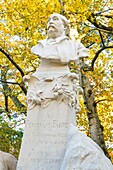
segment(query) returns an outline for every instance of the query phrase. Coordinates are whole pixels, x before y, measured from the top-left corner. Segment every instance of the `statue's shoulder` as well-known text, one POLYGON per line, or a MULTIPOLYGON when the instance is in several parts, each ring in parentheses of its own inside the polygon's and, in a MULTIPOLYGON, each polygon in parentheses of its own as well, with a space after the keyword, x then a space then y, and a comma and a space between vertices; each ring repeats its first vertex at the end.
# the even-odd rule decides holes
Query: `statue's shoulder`
POLYGON ((71 44, 77 48, 77 50, 86 49, 85 47, 81 42, 77 41, 69 40, 70 44, 71 44))
POLYGON ((30 49, 36 48, 40 46, 45 46, 47 41, 47 39, 43 39, 45 40, 39 40, 37 45, 34 46, 30 49))
POLYGON ((77 41, 74 41, 68 38, 69 39, 64 39, 64 44, 66 42, 71 44, 79 46, 81 43, 77 41))
POLYGON ((31 48, 31 52, 36 55, 39 55, 43 49, 43 48, 46 44, 47 39, 46 41, 46 39, 42 40, 39 40, 37 45, 36 45, 31 48))
POLYGON ((77 49, 80 45, 80 43, 76 41, 74 41, 70 39, 65 39, 63 43, 64 44, 67 46, 75 49, 76 48, 77 49))
POLYGON ((43 39, 45 40, 40 40, 39 39, 38 44, 40 44, 44 47, 46 45, 47 41, 47 39, 43 39))

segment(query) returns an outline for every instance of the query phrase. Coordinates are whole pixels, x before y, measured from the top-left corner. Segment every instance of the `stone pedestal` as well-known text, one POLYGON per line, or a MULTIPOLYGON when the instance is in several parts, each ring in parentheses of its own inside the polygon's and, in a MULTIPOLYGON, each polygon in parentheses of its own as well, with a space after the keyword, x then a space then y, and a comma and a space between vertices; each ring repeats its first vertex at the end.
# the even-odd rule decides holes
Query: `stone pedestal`
POLYGON ((29 85, 27 97, 28 103, 28 113, 26 121, 24 134, 18 163, 17 170, 113 170, 113 167, 111 163, 100 148, 89 138, 80 132, 75 126, 75 113, 79 109, 78 100, 78 89, 76 75, 68 72, 67 73, 61 72, 46 72, 45 74, 40 72, 36 72, 30 77, 28 81, 29 85))
POLYGON ((49 106, 50 107, 42 110, 39 109, 41 108, 37 106, 30 112, 28 112, 28 117, 26 121, 26 126, 21 151, 18 169, 19 170, 59 170, 61 166, 65 152, 66 148, 67 138, 67 132, 69 124, 72 120, 74 124, 74 121, 72 113, 71 115, 68 109, 68 105, 62 104, 58 106, 57 107, 55 102, 53 105, 53 101, 49 106), (61 111, 61 107, 63 108, 64 112, 61 111))
POLYGON ((36 73, 28 80, 29 86, 27 97, 28 101, 28 113, 26 121, 24 135, 21 149, 19 159, 17 170, 60 170, 65 153, 66 149, 68 128, 70 123, 74 125, 76 121, 75 118, 75 110, 73 101, 77 102, 76 96, 77 90, 73 91, 73 74, 69 73, 60 73, 50 74, 46 72, 46 75, 41 73, 36 73))

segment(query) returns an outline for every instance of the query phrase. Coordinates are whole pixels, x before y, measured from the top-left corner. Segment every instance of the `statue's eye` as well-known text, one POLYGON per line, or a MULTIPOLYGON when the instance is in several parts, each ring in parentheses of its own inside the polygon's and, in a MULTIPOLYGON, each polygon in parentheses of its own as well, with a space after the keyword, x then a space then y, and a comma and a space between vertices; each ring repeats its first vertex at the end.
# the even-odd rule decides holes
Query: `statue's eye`
POLYGON ((51 18, 50 19, 49 17, 48 22, 50 22, 51 18))
POLYGON ((53 16, 53 20, 57 20, 59 19, 55 16, 54 18, 53 16))

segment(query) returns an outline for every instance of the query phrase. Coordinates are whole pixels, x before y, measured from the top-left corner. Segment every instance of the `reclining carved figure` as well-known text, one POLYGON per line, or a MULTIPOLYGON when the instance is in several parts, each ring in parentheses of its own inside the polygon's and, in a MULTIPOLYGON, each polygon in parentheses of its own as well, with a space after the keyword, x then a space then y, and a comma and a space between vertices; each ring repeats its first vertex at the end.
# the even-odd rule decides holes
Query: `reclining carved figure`
POLYGON ((15 157, 12 155, 11 154, 0 151, 0 170, 16 170, 17 161, 15 157))

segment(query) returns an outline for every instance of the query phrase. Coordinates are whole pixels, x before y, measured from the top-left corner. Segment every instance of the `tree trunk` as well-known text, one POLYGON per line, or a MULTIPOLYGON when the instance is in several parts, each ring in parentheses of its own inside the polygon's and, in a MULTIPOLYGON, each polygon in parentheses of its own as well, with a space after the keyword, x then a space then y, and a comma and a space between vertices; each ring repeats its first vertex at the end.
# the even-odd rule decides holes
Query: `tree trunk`
POLYGON ((94 98, 93 89, 92 91, 92 86, 90 84, 88 77, 86 76, 84 71, 82 69, 81 71, 81 85, 83 89, 83 97, 87 115, 89 124, 89 129, 92 140, 98 144, 104 152, 106 156, 110 159, 110 157, 107 150, 104 139, 103 132, 103 127, 100 122, 100 120, 98 116, 96 105, 94 98))
MULTIPOLYGON (((5 109, 7 113, 8 114, 9 114, 8 105, 8 97, 10 97, 13 102, 18 109, 19 110, 21 110, 22 109, 24 113, 26 111, 26 107, 21 103, 17 96, 13 94, 13 90, 10 88, 6 82, 6 79, 7 69, 5 69, 3 70, 2 68, 1 73, 1 83, 2 81, 5 83, 2 83, 4 96, 5 98, 5 109)), ((10 117, 10 115, 7 116, 10 117)))

